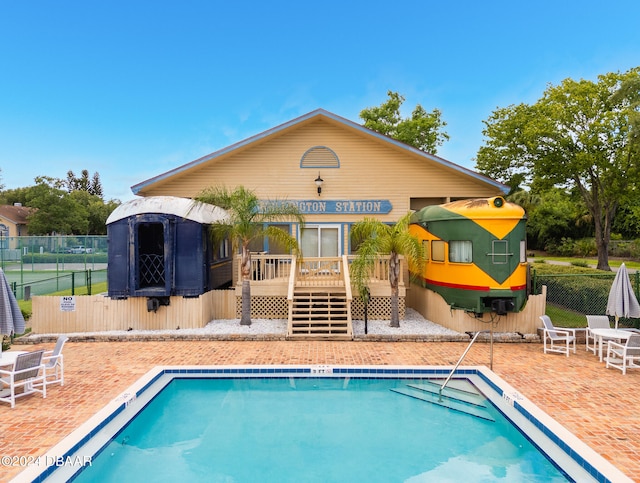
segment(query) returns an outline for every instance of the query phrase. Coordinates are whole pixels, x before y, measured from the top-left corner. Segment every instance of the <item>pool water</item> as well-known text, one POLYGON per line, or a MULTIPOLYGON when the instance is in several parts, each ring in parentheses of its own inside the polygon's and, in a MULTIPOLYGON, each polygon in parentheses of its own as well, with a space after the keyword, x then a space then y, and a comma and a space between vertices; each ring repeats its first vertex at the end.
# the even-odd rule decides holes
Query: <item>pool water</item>
POLYGON ((419 379, 313 378, 283 378, 174 379, 134 417, 74 480, 80 482, 175 481, 204 482, 341 482, 524 481, 567 481, 566 477, 516 428, 489 402, 483 409, 488 418, 477 417, 395 392, 425 381, 419 379))

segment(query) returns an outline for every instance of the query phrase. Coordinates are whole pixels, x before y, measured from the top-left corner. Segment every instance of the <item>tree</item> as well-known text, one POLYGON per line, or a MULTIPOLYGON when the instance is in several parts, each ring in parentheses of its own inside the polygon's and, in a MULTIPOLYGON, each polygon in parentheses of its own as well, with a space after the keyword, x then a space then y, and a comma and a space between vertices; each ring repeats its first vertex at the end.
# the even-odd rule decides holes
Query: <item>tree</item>
POLYGON ((25 206, 37 208, 28 218, 30 235, 45 235, 54 233, 61 234, 87 234, 89 225, 87 208, 83 204, 78 202, 62 189, 62 182, 58 179, 46 177, 36 177, 36 186, 25 188, 25 206))
POLYGON ((82 190, 76 190, 66 195, 79 205, 85 208, 87 215, 87 234, 102 235, 106 234, 106 220, 111 213, 120 203, 113 200, 106 202, 99 196, 82 190))
POLYGON ((401 118, 400 108, 406 98, 395 92, 387 91, 388 100, 378 107, 365 108, 360 112, 359 117, 364 120, 364 126, 429 153, 436 154, 438 146, 450 138, 447 133, 442 130, 446 124, 441 118, 441 112, 436 108, 429 114, 419 103, 414 109, 410 118, 401 118))
POLYGON ((294 220, 304 227, 304 217, 295 204, 277 200, 261 202, 255 193, 240 185, 233 190, 222 187, 210 187, 199 194, 194 200, 198 203, 204 203, 214 205, 227 210, 229 218, 211 225, 211 234, 215 242, 220 242, 226 238, 231 239, 236 254, 239 245, 241 249, 242 303, 241 325, 251 325, 251 293, 250 289, 251 269, 251 254, 249 246, 252 240, 264 237, 270 238, 283 247, 300 256, 300 249, 295 237, 275 226, 268 224, 278 222, 294 220))
POLYGON ((69 170, 67 174, 66 186, 69 193, 76 191, 85 191, 92 195, 96 195, 102 199, 103 195, 103 192, 99 176, 99 173, 95 172, 91 180, 90 178, 88 170, 84 169, 81 173, 81 177, 76 177, 73 171, 69 170))
POLYGON ((622 82, 618 91, 613 94, 612 99, 613 103, 628 103, 629 110, 630 146, 631 155, 636 155, 640 150, 640 76, 630 76, 622 82))
POLYGON ((399 278, 401 266, 400 256, 404 256, 411 271, 415 273, 421 273, 424 263, 424 252, 421 242, 408 231, 412 213, 408 213, 393 225, 389 225, 373 218, 366 217, 361 221, 354 224, 352 230, 352 238, 355 243, 359 243, 356 259, 351 264, 351 277, 360 294, 364 298, 368 292, 367 282, 372 276, 377 258, 381 255, 389 255, 389 279, 391 290, 391 327, 399 327, 399 278))
POLYGON ((592 219, 598 255, 598 269, 609 270, 608 249, 612 226, 618 206, 637 190, 638 156, 631 143, 629 121, 635 111, 628 98, 616 99, 614 95, 625 82, 638 78, 638 69, 633 69, 624 74, 614 73, 599 76, 597 82, 566 79, 558 86, 549 86, 541 99, 532 106, 521 105, 497 110, 485 124, 484 134, 488 137, 486 144, 478 151, 477 169, 504 182, 522 181, 531 182, 531 190, 542 192, 554 186, 580 195, 592 219))
POLYGON ((29 231, 31 235, 64 234, 101 235, 106 233, 106 221, 111 212, 121 203, 115 199, 105 202, 100 196, 91 194, 87 191, 76 190, 69 193, 66 189, 67 185, 65 181, 55 178, 41 176, 35 178, 36 185, 32 186, 6 190, 0 194, 0 204, 11 204, 19 203, 24 206, 38 209, 28 217, 29 223, 29 231))

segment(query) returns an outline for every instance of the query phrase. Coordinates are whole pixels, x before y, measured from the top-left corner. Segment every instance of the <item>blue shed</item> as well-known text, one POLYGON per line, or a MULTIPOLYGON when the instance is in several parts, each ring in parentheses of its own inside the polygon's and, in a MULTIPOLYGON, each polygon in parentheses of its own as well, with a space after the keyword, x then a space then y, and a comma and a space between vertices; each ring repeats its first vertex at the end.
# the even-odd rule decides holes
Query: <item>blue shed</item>
POLYGON ((208 228, 210 224, 224 219, 227 215, 223 209, 210 205, 196 204, 190 199, 167 196, 153 196, 125 202, 113 211, 107 220, 108 254, 108 295, 112 298, 149 297, 148 310, 156 310, 159 305, 167 305, 171 295, 196 297, 210 290, 223 287, 231 283, 232 273, 232 262, 229 244, 225 242, 220 246, 214 246, 208 234, 208 228))

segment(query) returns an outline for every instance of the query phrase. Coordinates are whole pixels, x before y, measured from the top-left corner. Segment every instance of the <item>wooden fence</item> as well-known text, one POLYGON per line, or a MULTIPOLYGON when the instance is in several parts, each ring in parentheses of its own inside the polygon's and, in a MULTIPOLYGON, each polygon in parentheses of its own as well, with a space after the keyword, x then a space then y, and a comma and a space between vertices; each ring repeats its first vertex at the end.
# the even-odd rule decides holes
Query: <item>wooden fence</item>
POLYGON ((112 299, 104 295, 66 297, 54 296, 34 296, 30 324, 33 332, 40 334, 130 330, 175 330, 178 326, 182 329, 201 328, 214 319, 236 319, 236 299, 234 290, 214 290, 195 298, 186 298, 179 296, 170 296, 170 305, 160 306, 155 312, 147 310, 147 297, 132 297, 125 299, 112 299))
POLYGON ((511 312, 504 316, 498 316, 494 314, 484 314, 482 319, 476 319, 471 315, 463 310, 453 310, 441 296, 435 292, 417 285, 412 285, 407 291, 406 304, 420 313, 427 319, 453 330, 463 333, 487 330, 491 329, 491 323, 490 316, 494 317, 494 332, 530 334, 537 334, 537 329, 543 325, 538 316, 545 314, 546 306, 546 286, 542 286, 542 293, 538 295, 530 295, 523 310, 517 313, 511 312))

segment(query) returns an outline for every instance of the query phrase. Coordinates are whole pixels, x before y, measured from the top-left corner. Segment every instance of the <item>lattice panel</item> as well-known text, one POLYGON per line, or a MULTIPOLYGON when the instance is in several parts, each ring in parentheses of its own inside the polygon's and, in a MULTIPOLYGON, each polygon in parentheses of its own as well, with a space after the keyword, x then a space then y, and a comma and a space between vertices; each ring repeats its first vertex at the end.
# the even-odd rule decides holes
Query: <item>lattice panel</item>
MULTIPOLYGON (((373 297, 369 300, 368 309, 368 319, 373 320, 391 320, 391 301, 390 297, 373 297)), ((352 319, 357 320, 364 320, 364 307, 361 298, 354 296, 351 306, 352 319)), ((406 306, 404 297, 399 297, 399 318, 402 319, 405 317, 405 310, 406 306)))
POLYGON ((140 286, 145 287, 156 285, 165 285, 164 264, 164 256, 151 254, 141 254, 139 258, 139 274, 141 279, 140 286))
MULTIPOLYGON (((254 318, 279 319, 288 319, 288 302, 286 297, 253 296, 251 303, 251 317, 254 318)), ((242 301, 241 297, 236 297, 236 317, 240 319, 242 311, 242 301)))

